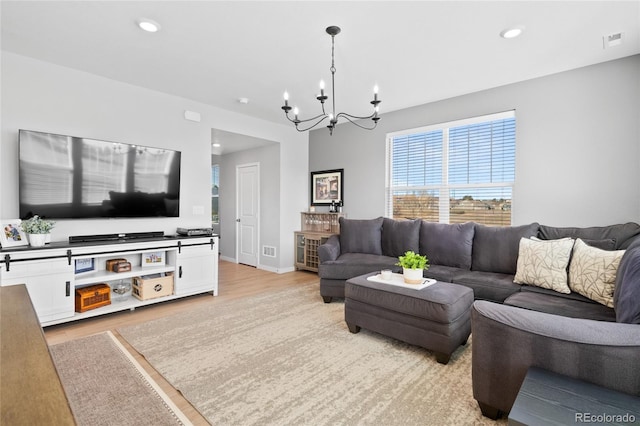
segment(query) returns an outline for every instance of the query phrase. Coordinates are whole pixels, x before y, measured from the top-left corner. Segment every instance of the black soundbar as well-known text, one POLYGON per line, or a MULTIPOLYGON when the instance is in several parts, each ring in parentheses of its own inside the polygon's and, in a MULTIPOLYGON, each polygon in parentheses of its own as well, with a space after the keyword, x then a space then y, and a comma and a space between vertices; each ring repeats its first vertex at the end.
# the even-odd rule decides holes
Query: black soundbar
POLYGON ((112 241, 144 239, 164 237, 164 231, 152 231, 150 232, 124 233, 116 234, 103 234, 91 235, 69 236, 69 243, 89 242, 112 241))

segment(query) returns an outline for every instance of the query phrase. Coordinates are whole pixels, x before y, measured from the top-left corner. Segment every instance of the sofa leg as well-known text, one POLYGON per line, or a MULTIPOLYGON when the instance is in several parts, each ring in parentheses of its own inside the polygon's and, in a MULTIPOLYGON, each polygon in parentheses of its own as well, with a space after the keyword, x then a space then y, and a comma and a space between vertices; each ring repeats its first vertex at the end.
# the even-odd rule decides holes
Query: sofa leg
POLYGON ((501 413, 498 409, 488 405, 479 401, 477 401, 483 415, 484 416, 494 420, 498 419, 499 416, 500 418, 501 413))
POLYGON ((322 296, 322 298, 325 304, 326 303, 331 303, 332 299, 332 297, 328 296, 322 296))
POLYGON ((354 334, 358 333, 361 329, 362 328, 354 324, 348 323, 347 322, 347 326, 350 332, 354 334))
POLYGON ((448 364, 449 361, 451 356, 450 354, 447 354, 439 352, 435 352, 437 362, 441 364, 448 364))

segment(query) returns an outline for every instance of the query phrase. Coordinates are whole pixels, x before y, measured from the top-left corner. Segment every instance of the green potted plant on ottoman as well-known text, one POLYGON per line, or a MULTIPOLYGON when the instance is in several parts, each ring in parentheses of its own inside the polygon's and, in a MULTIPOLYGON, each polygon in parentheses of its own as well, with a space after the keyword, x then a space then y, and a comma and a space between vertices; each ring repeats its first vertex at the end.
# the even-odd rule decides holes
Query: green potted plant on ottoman
POLYGON ((421 284, 423 281, 423 270, 428 270, 429 267, 428 260, 425 256, 418 254, 412 251, 407 251, 403 256, 399 256, 399 260, 395 265, 403 267, 403 272, 404 282, 408 284, 421 284))

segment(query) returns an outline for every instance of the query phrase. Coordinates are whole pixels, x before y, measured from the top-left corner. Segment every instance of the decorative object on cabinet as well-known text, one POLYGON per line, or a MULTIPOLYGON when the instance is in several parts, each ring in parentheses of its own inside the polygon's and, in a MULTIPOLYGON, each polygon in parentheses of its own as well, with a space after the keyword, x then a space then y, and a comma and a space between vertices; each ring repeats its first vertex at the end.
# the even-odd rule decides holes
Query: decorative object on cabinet
POLYGON ((55 225, 55 222, 43 219, 37 215, 21 222, 20 225, 21 229, 29 236, 29 245, 36 247, 43 247, 47 241, 47 236, 51 231, 55 225))
POLYGON ((75 260, 75 266, 74 273, 80 273, 84 272, 93 271, 95 268, 95 262, 94 258, 81 258, 75 260))
POLYGON ((316 232, 326 234, 339 234, 340 232, 339 217, 347 217, 342 213, 317 213, 301 212, 301 231, 316 232))
POLYGON ((142 259, 141 266, 144 267, 164 265, 165 261, 164 252, 162 251, 158 251, 154 252, 148 252, 142 254, 142 259))
POLYGON ((131 271, 131 263, 126 260, 128 259, 122 258, 117 258, 115 259, 110 259, 106 261, 106 270, 113 272, 126 272, 131 271))
POLYGON ((131 295, 132 289, 132 284, 131 280, 126 280, 122 279, 110 285, 112 292, 116 294, 116 295, 112 300, 116 302, 124 301, 131 295))
POLYGON ((311 197, 311 206, 328 206, 340 202, 341 207, 343 204, 343 188, 344 180, 343 175, 344 169, 337 169, 333 170, 317 171, 311 173, 311 187, 310 191, 311 197))
POLYGON ((26 234, 21 227, 21 219, 9 219, 2 221, 2 232, 0 232, 0 243, 2 247, 11 247, 27 245, 28 243, 26 234))
POLYGON ((108 284, 104 283, 93 285, 76 289, 75 300, 75 311, 81 313, 111 304, 111 300, 110 295, 111 289, 108 284))
POLYGON ((173 294, 173 275, 168 274, 165 276, 157 276, 155 275, 151 276, 133 277, 133 287, 132 294, 140 300, 146 300, 166 296, 173 294))

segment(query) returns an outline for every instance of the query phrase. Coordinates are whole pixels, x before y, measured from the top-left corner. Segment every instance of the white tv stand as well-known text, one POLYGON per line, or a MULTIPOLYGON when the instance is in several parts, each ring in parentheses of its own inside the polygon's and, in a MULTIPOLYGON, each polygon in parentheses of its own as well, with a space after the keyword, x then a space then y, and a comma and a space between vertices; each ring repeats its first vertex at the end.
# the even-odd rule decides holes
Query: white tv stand
POLYGON ((42 327, 125 310, 133 310, 138 307, 211 291, 215 297, 218 293, 218 236, 201 237, 162 237, 146 239, 82 243, 53 243, 40 248, 24 247, 0 249, 0 286, 26 284, 34 308, 42 327), (121 280, 129 280, 133 277, 151 275, 160 273, 174 273, 174 294, 142 301, 132 296, 120 300, 112 291, 112 304, 80 313, 75 312, 75 289, 98 283, 114 284, 121 280), (117 273, 106 270, 106 259, 124 258, 131 263, 131 271, 117 273), (143 254, 158 252, 164 257, 163 265, 143 266, 143 254), (80 261, 78 270, 75 262, 80 261), (93 268, 87 271, 81 269, 93 268))

